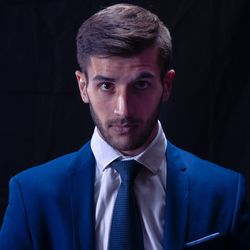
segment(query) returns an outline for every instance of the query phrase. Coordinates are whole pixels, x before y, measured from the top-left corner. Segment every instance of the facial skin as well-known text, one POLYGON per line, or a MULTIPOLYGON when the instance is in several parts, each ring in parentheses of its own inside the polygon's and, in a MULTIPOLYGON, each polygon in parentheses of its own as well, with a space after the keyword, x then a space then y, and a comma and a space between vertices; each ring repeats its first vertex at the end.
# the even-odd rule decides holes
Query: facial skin
POLYGON ((94 122, 98 129, 100 134, 111 146, 119 151, 123 154, 133 156, 140 153, 146 148, 156 135, 158 130, 158 119, 161 103, 169 98, 173 78, 175 74, 174 70, 169 70, 163 79, 160 78, 160 69, 157 63, 158 53, 156 48, 151 48, 138 55, 129 58, 119 57, 100 57, 92 56, 87 70, 88 78, 82 73, 76 70, 76 75, 82 99, 85 103, 89 103, 92 117, 94 122))

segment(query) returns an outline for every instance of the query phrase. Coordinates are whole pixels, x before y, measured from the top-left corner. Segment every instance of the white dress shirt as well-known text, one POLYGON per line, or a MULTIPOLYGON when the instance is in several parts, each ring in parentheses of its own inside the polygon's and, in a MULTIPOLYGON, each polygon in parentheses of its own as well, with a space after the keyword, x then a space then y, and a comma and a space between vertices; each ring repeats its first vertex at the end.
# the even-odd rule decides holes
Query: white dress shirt
POLYGON ((96 161, 95 190, 95 220, 96 250, 107 250, 108 248, 110 230, 112 218, 113 209, 120 183, 121 182, 119 174, 108 165, 113 161, 117 159, 133 159, 139 162, 145 167, 139 174, 135 181, 135 193, 142 218, 142 227, 145 250, 159 250, 163 248, 163 233, 164 213, 166 190, 166 154, 167 141, 159 120, 158 122, 158 132, 155 138, 145 150, 137 156, 131 157, 126 157, 109 145, 100 135, 97 128, 95 128, 91 141, 91 148, 95 157, 96 161))

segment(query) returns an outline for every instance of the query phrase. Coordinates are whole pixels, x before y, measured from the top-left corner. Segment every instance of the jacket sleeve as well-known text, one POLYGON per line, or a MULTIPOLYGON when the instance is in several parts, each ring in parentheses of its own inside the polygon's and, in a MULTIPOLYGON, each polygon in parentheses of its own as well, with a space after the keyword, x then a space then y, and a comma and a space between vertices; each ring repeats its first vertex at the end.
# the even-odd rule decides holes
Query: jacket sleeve
POLYGON ((22 194, 18 182, 14 176, 10 181, 9 196, 9 200, 6 212, 4 217, 3 222, 0 233, 0 250, 29 250, 33 249, 32 244, 30 232, 28 222, 27 213, 26 215, 25 204, 23 203, 22 194))
POLYGON ((237 195, 236 200, 234 212, 234 217, 233 215, 231 234, 232 232, 232 249, 249 250, 250 250, 250 209, 247 203, 246 198, 245 185, 245 181, 243 177, 239 174, 238 183, 237 195))

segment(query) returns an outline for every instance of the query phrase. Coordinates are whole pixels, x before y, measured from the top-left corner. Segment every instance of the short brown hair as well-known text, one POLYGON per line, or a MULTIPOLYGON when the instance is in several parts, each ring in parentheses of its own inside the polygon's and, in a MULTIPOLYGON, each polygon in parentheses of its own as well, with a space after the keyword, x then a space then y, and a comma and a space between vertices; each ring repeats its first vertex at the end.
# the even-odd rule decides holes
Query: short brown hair
POLYGON ((101 56, 105 57, 114 56, 129 57, 135 55, 152 46, 157 46, 159 52, 158 61, 163 75, 169 67, 172 51, 171 37, 167 28, 157 16, 144 8, 135 5, 127 4, 116 4, 99 11, 84 22, 79 29, 76 40, 77 40, 77 56, 78 62, 81 68, 82 72, 86 73, 90 55, 91 56, 101 56))

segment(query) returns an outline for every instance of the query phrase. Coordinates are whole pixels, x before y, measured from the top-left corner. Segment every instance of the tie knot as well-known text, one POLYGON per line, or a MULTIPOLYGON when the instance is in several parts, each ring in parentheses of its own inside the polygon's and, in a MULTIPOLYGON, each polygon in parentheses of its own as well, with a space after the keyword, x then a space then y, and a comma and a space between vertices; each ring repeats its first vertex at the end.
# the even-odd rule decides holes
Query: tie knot
POLYGON ((134 182, 135 179, 140 170, 142 165, 138 162, 134 160, 127 160, 123 161, 115 161, 110 164, 110 166, 114 169, 120 174, 122 181, 133 182, 134 182))

